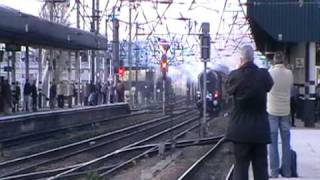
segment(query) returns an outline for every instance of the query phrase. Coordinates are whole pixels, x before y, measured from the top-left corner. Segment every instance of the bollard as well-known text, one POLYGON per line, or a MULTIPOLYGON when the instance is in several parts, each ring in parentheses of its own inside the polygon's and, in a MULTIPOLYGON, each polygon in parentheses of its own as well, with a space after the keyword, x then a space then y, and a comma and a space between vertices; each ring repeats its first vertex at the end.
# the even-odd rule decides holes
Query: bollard
POLYGON ((158 155, 163 159, 164 158, 165 148, 165 143, 160 143, 159 146, 158 151, 158 155))
POLYGON ((3 146, 1 142, 0 145, 0 157, 4 157, 3 146))

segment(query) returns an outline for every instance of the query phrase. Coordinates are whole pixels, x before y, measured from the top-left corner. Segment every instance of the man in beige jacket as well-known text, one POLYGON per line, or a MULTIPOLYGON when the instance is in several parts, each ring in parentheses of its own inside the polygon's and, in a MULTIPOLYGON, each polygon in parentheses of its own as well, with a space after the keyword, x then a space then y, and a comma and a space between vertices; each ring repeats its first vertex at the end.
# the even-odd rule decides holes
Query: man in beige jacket
POLYGON ((280 52, 277 52, 274 57, 274 65, 269 71, 270 74, 274 82, 274 85, 270 91, 267 96, 267 111, 269 115, 269 119, 271 134, 271 138, 272 142, 269 147, 269 152, 271 175, 272 178, 277 178, 280 174, 285 177, 291 177, 290 164, 290 97, 291 89, 293 85, 293 75, 291 71, 284 66, 285 58, 284 54, 280 52), (282 160, 281 167, 279 162, 278 141, 278 133, 280 129, 281 140, 282 142, 282 160))

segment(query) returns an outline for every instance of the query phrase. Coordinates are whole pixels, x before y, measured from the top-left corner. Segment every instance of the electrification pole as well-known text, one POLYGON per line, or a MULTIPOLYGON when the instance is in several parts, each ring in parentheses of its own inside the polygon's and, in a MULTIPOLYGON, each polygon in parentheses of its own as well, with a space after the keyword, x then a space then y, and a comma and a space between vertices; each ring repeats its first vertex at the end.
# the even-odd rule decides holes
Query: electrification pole
MULTIPOLYGON (((49 80, 48 86, 48 90, 50 94, 49 87, 50 89, 50 82, 52 82, 54 78, 53 77, 53 60, 54 62, 53 57, 53 50, 51 47, 49 51, 49 56, 50 56, 48 64, 49 66, 49 75, 48 82, 49 80)), ((54 1, 50 2, 50 22, 53 22, 54 20, 53 14, 54 2, 52 2, 54 1)))
MULTIPOLYGON (((95 81, 95 51, 93 50, 91 50, 91 83, 93 83, 94 85, 95 81)), ((91 32, 95 32, 95 19, 96 21, 95 5, 96 5, 95 0, 92 0, 92 19, 91 28, 91 32)))
MULTIPOLYGON (((114 81, 111 83, 110 84, 110 91, 114 91, 112 87, 114 85, 115 85, 117 78, 115 73, 114 75, 114 70, 115 72, 116 68, 120 66, 119 47, 119 20, 113 17, 112 21, 113 25, 113 30, 112 53, 113 53, 112 58, 112 62, 110 62, 110 69, 112 64, 113 66, 113 70, 109 72, 112 74, 110 74, 114 81)), ((111 95, 114 95, 115 93, 116 92, 111 92, 111 95)))
POLYGON ((100 9, 99 7, 100 5, 99 4, 100 0, 96 0, 95 14, 96 22, 96 32, 99 33, 100 31, 100 27, 99 29, 100 23, 100 11, 99 13, 100 9))
MULTIPOLYGON (((81 81, 81 60, 79 56, 79 52, 77 49, 76 54, 76 82, 77 88, 76 86, 77 90, 77 100, 76 105, 79 105, 80 103, 80 97, 81 81)), ((77 6, 76 5, 77 13, 77 28, 80 29, 80 0, 76 0, 77 6)))
MULTIPOLYGON (((94 69, 95 73, 95 78, 97 82, 98 78, 99 77, 99 82, 101 79, 100 73, 101 67, 101 58, 100 53, 98 50, 95 55, 95 65, 94 69), (99 72, 99 76, 96 76, 98 75, 97 72, 99 72)), ((100 0, 96 0, 95 15, 95 23, 96 21, 95 29, 95 33, 98 35, 100 32, 100 14, 99 10, 100 12, 99 4, 100 0)))
POLYGON ((129 71, 129 91, 130 103, 131 107, 135 105, 133 103, 132 86, 132 4, 130 0, 129 3, 129 34, 128 51, 128 55, 129 71))

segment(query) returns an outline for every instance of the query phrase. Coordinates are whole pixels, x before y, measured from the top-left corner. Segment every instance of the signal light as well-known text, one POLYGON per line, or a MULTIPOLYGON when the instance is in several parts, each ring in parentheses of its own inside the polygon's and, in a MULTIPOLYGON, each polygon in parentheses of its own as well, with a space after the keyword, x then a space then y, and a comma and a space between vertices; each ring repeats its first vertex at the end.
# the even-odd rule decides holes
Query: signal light
POLYGON ((168 72, 168 64, 169 66, 166 54, 163 54, 161 58, 160 66, 160 70, 163 72, 168 72))
POLYGON ((220 92, 216 91, 214 93, 214 98, 218 98, 219 97, 219 93, 220 92))
POLYGON ((123 77, 125 72, 125 68, 123 67, 119 67, 117 71, 118 75, 122 77, 123 77))
POLYGON ((167 72, 168 70, 168 63, 165 59, 163 62, 162 60, 160 65, 161 67, 161 71, 163 72, 167 72))

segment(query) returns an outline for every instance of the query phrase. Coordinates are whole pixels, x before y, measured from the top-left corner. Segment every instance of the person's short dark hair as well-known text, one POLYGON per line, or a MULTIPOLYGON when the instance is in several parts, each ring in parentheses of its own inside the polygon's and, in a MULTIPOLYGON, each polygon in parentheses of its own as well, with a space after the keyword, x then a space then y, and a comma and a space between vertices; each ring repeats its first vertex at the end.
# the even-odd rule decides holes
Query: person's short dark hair
POLYGON ((285 62, 285 56, 283 52, 279 51, 280 52, 276 52, 274 55, 273 60, 274 64, 284 64, 285 62))

